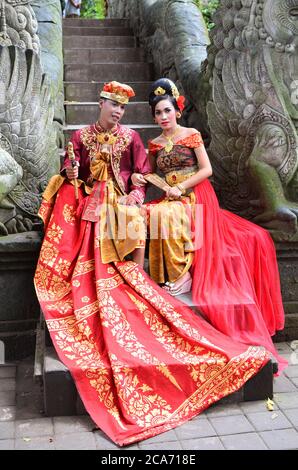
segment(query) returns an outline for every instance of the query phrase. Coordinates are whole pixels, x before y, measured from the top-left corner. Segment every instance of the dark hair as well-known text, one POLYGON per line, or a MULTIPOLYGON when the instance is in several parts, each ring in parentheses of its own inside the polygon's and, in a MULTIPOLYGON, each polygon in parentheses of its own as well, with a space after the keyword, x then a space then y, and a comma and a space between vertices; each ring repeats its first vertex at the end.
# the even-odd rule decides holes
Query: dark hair
POLYGON ((150 104, 153 118, 155 115, 155 110, 156 106, 160 101, 168 99, 171 103, 177 112, 179 109, 176 99, 174 97, 167 94, 165 94, 163 95, 155 96, 151 101, 150 99, 150 104))

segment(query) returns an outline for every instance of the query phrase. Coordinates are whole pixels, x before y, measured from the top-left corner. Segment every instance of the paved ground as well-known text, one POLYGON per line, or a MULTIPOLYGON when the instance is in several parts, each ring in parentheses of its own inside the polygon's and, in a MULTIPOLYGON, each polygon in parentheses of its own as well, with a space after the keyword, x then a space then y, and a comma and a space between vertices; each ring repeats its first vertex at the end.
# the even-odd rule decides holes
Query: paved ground
MULTIPOLYGON (((267 410, 265 401, 247 402, 236 404, 216 404, 194 419, 175 429, 123 449, 132 450, 138 449, 149 450, 218 450, 229 449, 256 450, 269 449, 273 450, 298 449, 298 348, 294 353, 290 343, 278 343, 277 347, 281 354, 289 360, 289 366, 281 376, 274 380, 274 395, 275 409, 271 412, 267 410)), ((28 358, 16 366, 8 365, 0 368, 0 449, 64 449, 113 450, 122 449, 109 440, 102 432, 94 429, 95 425, 88 416, 58 417, 51 418, 43 416, 42 394, 40 384, 33 382, 33 358, 28 358)))

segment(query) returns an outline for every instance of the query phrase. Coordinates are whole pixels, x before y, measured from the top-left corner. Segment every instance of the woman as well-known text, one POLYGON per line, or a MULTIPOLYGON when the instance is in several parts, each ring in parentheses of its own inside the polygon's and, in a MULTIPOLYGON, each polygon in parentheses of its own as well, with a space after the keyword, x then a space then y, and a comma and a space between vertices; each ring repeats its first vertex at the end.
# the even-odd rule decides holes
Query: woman
MULTIPOLYGON (((208 178, 212 173, 211 165, 200 134, 196 129, 189 129, 176 124, 183 108, 183 98, 179 93, 174 83, 164 77, 154 83, 148 100, 155 120, 163 132, 148 145, 154 172, 157 167, 163 174, 167 184, 164 199, 149 203, 150 223, 150 235, 149 264, 151 277, 172 295, 178 295, 192 290, 193 301, 216 328, 232 338, 247 344, 264 345, 279 361, 279 371, 286 366, 285 360, 278 357, 270 336, 284 327, 284 314, 280 290, 279 276, 274 245, 269 233, 258 226, 227 211, 220 209, 216 196, 208 178)), ((133 184, 143 184, 144 178, 139 175, 133 175, 133 184)))

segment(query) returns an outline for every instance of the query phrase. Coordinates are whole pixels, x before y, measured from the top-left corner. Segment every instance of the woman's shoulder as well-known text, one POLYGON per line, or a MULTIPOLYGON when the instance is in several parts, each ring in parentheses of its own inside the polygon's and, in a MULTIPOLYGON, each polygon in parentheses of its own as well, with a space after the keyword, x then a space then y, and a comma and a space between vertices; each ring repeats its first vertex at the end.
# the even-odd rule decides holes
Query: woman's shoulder
POLYGON ((193 128, 183 128, 183 131, 180 139, 179 140, 179 144, 182 144, 188 147, 195 148, 201 145, 203 142, 200 132, 197 129, 193 128))
POLYGON ((158 150, 163 147, 163 144, 160 136, 157 137, 153 139, 148 141, 148 150, 152 152, 156 152, 158 150))

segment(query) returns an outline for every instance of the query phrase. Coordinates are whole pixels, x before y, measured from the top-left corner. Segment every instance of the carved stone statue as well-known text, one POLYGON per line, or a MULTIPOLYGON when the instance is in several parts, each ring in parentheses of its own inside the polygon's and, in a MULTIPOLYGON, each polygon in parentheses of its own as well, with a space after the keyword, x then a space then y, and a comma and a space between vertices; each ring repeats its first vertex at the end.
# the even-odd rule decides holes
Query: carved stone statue
POLYGON ((22 232, 39 228, 37 214, 41 199, 41 195, 49 179, 59 168, 59 157, 55 141, 56 133, 53 123, 54 108, 51 99, 51 89, 46 76, 42 71, 38 49, 39 41, 36 35, 34 13, 27 1, 4 0, 1 4, 1 20, 0 47, 0 235, 22 232), (22 18, 28 19, 26 28, 22 18), (11 19, 17 19, 20 23, 12 23, 11 19), (13 24, 17 26, 17 30, 13 34, 13 24), (24 24, 24 31, 19 27, 24 24))
POLYGON ((209 151, 214 169, 216 190, 225 208, 251 219, 270 229, 275 240, 298 240, 297 220, 298 212, 298 148, 297 129, 298 107, 298 0, 222 0, 214 19, 216 26, 211 32, 211 45, 208 49, 208 63, 205 78, 212 80, 212 97, 207 107, 211 139, 209 151))
POLYGON ((0 0, 1 10, 1 15, 0 24, 1 28, 0 35, 0 45, 9 45, 13 44, 24 49, 32 49, 38 54, 40 50, 40 42, 37 34, 38 24, 34 13, 30 4, 30 0, 0 0))

